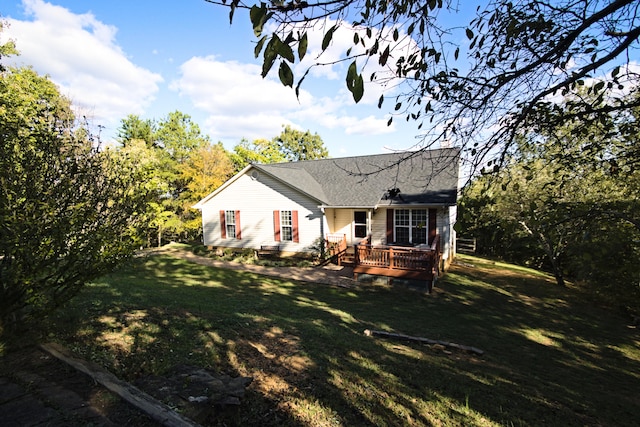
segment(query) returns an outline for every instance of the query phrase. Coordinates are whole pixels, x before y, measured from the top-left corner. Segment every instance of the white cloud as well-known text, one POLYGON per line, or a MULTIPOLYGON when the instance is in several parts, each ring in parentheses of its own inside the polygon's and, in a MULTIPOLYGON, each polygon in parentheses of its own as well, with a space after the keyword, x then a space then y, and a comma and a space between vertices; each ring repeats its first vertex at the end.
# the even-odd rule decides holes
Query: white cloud
MULTIPOLYGON (((395 124, 389 127, 382 111, 373 108, 381 93, 394 93, 391 89, 366 83, 365 98, 356 106, 344 83, 347 63, 315 68, 305 81, 298 100, 293 89, 283 86, 277 78, 277 63, 268 78, 262 79, 260 65, 221 60, 215 56, 195 56, 180 65, 171 65, 176 52, 160 50, 167 58, 162 61, 168 76, 177 70, 178 77, 168 85, 172 92, 166 93, 161 75, 133 62, 117 39, 118 28, 100 21, 92 12, 77 14, 65 8, 40 0, 23 0, 27 18, 10 20, 10 26, 2 36, 15 39, 21 55, 12 62, 17 65, 30 65, 41 74, 47 74, 73 102, 78 112, 111 129, 115 129, 119 120, 130 114, 143 115, 150 110, 170 111, 179 108, 201 121, 203 131, 210 134, 213 140, 237 142, 241 139, 270 138, 282 132, 282 124, 318 133, 322 136, 331 135, 334 141, 348 140, 353 144, 361 134, 370 142, 370 137, 396 132, 395 124)), ((352 42, 352 33, 342 30, 335 33, 333 42, 323 57, 323 61, 338 59, 352 42)), ((322 33, 319 29, 310 38, 310 52, 302 65, 295 67, 296 77, 302 76, 297 72, 320 51, 322 33)), ((376 59, 367 67, 366 76, 379 67, 376 59)), ((158 51, 148 47, 144 50, 158 56, 158 51)))
MULTIPOLYGON (((365 82, 364 98, 360 100, 359 105, 376 105, 380 96, 384 94, 386 97, 393 96, 398 90, 397 86, 398 82, 395 78, 395 64, 400 56, 408 56, 419 53, 417 45, 413 39, 400 29, 398 33, 398 39, 394 43, 392 36, 395 28, 372 29, 371 38, 364 38, 365 46, 361 44, 354 45, 354 34, 358 33, 360 37, 364 37, 365 31, 346 22, 341 22, 340 27, 334 32, 332 40, 324 53, 321 48, 322 41, 328 29, 335 25, 336 21, 327 18, 323 25, 317 24, 310 28, 303 29, 301 23, 298 28, 294 27, 293 32, 306 31, 308 42, 307 53, 303 59, 295 64, 294 71, 297 78, 301 77, 309 69, 308 77, 339 81, 346 90, 345 79, 348 66, 352 63, 353 59, 346 60, 346 53, 350 50, 350 55, 356 58, 358 72, 362 74, 365 82), (366 53, 378 36, 383 40, 378 49, 379 54, 383 52, 388 44, 391 48, 391 52, 385 65, 380 65, 378 54, 368 58, 366 53), (372 75, 376 76, 375 82, 370 81, 372 75)), ((273 31, 276 27, 272 27, 268 30, 273 31)), ((350 103, 355 103, 350 96, 350 103)), ((285 30, 279 29, 279 33, 285 30)))
POLYGON ((14 39, 21 55, 13 59, 14 65, 29 65, 42 74, 46 74, 61 88, 61 92, 70 98, 79 112, 83 114, 91 113, 95 122, 114 122, 130 114, 141 114, 147 105, 153 101, 163 77, 131 62, 116 41, 117 28, 98 21, 92 13, 75 14, 64 8, 39 0, 22 0, 29 20, 9 20, 8 36, 14 39))
POLYGON ((220 62, 213 56, 207 57, 193 57, 180 66, 181 76, 170 84, 170 88, 189 99, 196 108, 207 114, 206 129, 214 139, 231 139, 238 140, 244 137, 251 139, 272 137, 280 133, 282 124, 292 123, 286 116, 301 108, 293 90, 283 86, 280 82, 260 77, 260 68, 253 64, 242 64, 234 61, 220 62))
MULTIPOLYGON (((181 76, 169 86, 183 96, 188 97, 192 104, 207 115, 206 129, 214 139, 222 139, 238 141, 243 137, 251 140, 259 138, 270 138, 280 133, 283 125, 287 124, 302 129, 309 129, 304 125, 310 123, 330 129, 339 129, 348 134, 372 135, 393 132, 393 127, 386 127, 386 119, 378 119, 371 115, 363 119, 344 112, 345 106, 349 104, 350 95, 343 91, 333 98, 327 97, 316 97, 306 90, 301 90, 300 99, 296 98, 294 90, 283 86, 279 81, 269 78, 263 79, 260 75, 261 68, 254 64, 243 64, 233 61, 219 61, 215 56, 191 58, 180 67, 181 76)), ((320 130, 312 127, 312 131, 320 130)))

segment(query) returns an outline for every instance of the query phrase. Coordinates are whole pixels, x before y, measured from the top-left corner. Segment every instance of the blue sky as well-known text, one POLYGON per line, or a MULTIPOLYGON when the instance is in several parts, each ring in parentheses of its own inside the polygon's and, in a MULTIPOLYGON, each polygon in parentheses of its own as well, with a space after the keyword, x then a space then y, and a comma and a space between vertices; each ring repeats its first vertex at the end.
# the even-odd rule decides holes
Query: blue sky
MULTIPOLYGON (((253 57, 254 38, 247 14, 240 10, 230 26, 227 10, 200 0, 162 2, 146 0, 77 1, 71 0, 5 0, 0 8, 0 14, 10 25, 0 37, 14 39, 21 54, 10 61, 16 65, 29 65, 42 74, 47 74, 73 102, 79 113, 90 118, 93 124, 104 126, 103 140, 113 139, 121 120, 130 114, 159 120, 175 109, 188 114, 214 142, 221 141, 229 150, 242 139, 271 138, 279 134, 285 124, 320 134, 332 157, 383 153, 392 150, 410 149, 416 144, 417 126, 398 117, 389 127, 387 110, 377 108, 377 101, 382 91, 393 96, 393 89, 369 86, 362 101, 356 105, 344 85, 344 71, 342 64, 318 69, 306 81, 299 100, 293 90, 282 86, 274 73, 264 80, 260 76, 261 62, 253 57)), ((344 36, 336 35, 329 54, 339 55, 350 46, 352 35, 345 32, 344 36)))

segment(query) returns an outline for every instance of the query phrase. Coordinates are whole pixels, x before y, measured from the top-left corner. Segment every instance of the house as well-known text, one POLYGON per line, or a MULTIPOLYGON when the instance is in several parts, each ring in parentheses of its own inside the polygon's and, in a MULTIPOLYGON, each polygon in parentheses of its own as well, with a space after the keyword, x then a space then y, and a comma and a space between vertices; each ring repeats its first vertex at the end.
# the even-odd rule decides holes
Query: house
POLYGON ((265 246, 277 246, 284 254, 317 252, 320 240, 332 236, 341 236, 349 246, 364 242, 372 245, 425 246, 431 244, 437 236, 445 266, 451 261, 455 251, 455 234, 453 227, 456 217, 456 202, 458 190, 458 169, 460 150, 453 148, 441 149, 260 165, 256 164, 249 165, 195 205, 202 213, 204 244, 211 247, 260 249, 265 246))

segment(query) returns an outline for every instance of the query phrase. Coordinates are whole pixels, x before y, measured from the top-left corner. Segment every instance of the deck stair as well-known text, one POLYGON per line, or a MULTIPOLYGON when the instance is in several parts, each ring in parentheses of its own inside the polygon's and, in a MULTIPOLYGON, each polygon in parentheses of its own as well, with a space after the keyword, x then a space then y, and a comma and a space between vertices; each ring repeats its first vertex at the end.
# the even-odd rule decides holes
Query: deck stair
POLYGON ((349 246, 346 250, 339 254, 340 258, 339 263, 341 265, 351 266, 355 265, 355 247, 353 246, 349 246))

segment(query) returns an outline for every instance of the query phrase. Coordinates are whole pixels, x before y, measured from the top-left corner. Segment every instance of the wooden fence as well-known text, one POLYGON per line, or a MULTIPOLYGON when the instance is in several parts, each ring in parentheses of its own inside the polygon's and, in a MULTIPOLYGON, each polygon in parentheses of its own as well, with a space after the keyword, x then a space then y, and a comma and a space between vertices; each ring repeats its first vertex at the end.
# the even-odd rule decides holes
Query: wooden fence
POLYGON ((472 254, 476 252, 476 238, 456 238, 456 246, 457 252, 469 254, 472 254))

